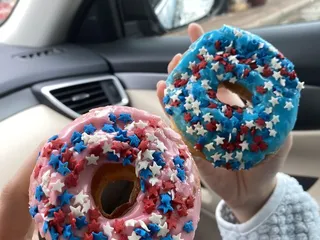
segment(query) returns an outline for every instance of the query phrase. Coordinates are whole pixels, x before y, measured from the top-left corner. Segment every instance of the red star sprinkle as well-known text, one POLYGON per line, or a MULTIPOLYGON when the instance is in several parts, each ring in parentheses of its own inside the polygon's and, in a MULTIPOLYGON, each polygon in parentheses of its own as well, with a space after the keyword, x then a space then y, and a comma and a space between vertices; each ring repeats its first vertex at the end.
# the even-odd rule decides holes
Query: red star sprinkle
POLYGON ((258 144, 254 143, 250 145, 250 150, 253 152, 258 152, 259 151, 259 147, 258 144))
POLYGON ((255 121, 258 126, 265 126, 265 121, 261 118, 259 118, 255 121))
POLYGON ((253 137, 256 133, 256 129, 254 128, 252 128, 250 132, 253 137))
POLYGON ((265 151, 268 147, 268 145, 263 141, 259 143, 259 147, 261 151, 265 151))
POLYGON ((175 187, 174 183, 169 180, 168 181, 164 181, 163 184, 163 190, 166 191, 166 192, 171 190, 175 188, 175 187))
POLYGON ((203 61, 199 63, 199 69, 204 69, 206 67, 207 63, 206 61, 203 61))
POLYGON ((74 170, 75 173, 78 174, 84 170, 84 165, 85 163, 84 159, 82 159, 79 161, 78 162, 75 167, 74 170))
POLYGON ((63 213, 61 209, 60 208, 58 212, 54 212, 54 218, 53 222, 56 224, 61 224, 63 223, 65 218, 65 214, 63 213))
POLYGON ((192 119, 191 114, 192 113, 184 113, 184 119, 187 123, 188 122, 192 119))
POLYGON ((149 119, 149 126, 150 126, 154 128, 158 127, 158 123, 159 123, 158 119, 154 118, 150 118, 152 119, 149 119))
POLYGON ((73 152, 68 149, 65 149, 67 150, 63 153, 62 154, 62 162, 68 162, 71 158, 73 156, 73 152))
POLYGON ((200 72, 196 73, 193 75, 195 76, 197 80, 201 78, 200 72))
POLYGON ((219 55, 216 55, 213 60, 218 61, 222 61, 223 59, 223 57, 219 55))
POLYGON ((42 153, 42 157, 49 157, 51 155, 52 151, 51 145, 52 147, 51 143, 49 143, 43 148, 42 153))
POLYGON ((226 53, 228 52, 224 53, 223 53, 222 57, 223 55, 223 58, 228 58, 230 55, 230 53, 226 53))
POLYGON ((102 145, 94 145, 96 146, 90 147, 89 152, 90 156, 92 154, 96 156, 100 156, 103 152, 103 150, 101 146, 102 145))
POLYGON ((134 134, 138 136, 140 138, 142 138, 144 135, 145 130, 140 128, 136 128, 135 130, 134 128, 134 134))
POLYGON ((232 72, 234 68, 234 65, 230 64, 227 64, 225 67, 225 71, 228 72, 232 72))
POLYGON ((264 94, 268 91, 262 86, 257 86, 256 89, 257 92, 261 94, 264 94))
POLYGON ((294 80, 297 76, 295 71, 293 71, 288 74, 290 78, 290 80, 294 80))
POLYGON ((199 72, 199 66, 198 65, 194 65, 192 69, 192 74, 197 74, 195 73, 199 72))
POLYGON ((95 219, 91 221, 92 222, 88 224, 88 233, 94 232, 96 233, 100 232, 100 225, 95 219))
POLYGON ((99 218, 101 214, 100 213, 97 209, 89 209, 88 212, 90 221, 93 220, 97 220, 98 218, 98 216, 99 218))
POLYGON ((177 100, 176 100, 170 104, 171 106, 178 107, 179 106, 181 102, 177 100))
POLYGON ((179 156, 184 159, 187 159, 189 157, 185 149, 178 149, 179 152, 179 156))
POLYGON ((36 166, 34 170, 34 178, 37 178, 39 175, 39 173, 42 167, 42 164, 41 166, 40 164, 36 166))
POLYGON ((184 202, 182 194, 178 193, 177 194, 176 192, 175 197, 172 201, 172 203, 176 205, 180 204, 180 205, 184 204, 184 202))
POLYGON ((64 144, 61 139, 56 139, 51 141, 52 147, 52 149, 56 149, 59 150, 63 145, 64 144))
POLYGON ((263 75, 265 77, 269 77, 273 75, 273 71, 266 65, 263 70, 262 76, 263 75))
POLYGON ((241 125, 243 126, 240 126, 240 133, 244 135, 248 133, 249 129, 249 127, 245 125, 241 125))
POLYGON ((288 71, 284 68, 283 67, 280 71, 280 74, 283 76, 287 76, 288 75, 288 71))
POLYGON ((230 52, 231 54, 232 55, 236 55, 236 49, 234 48, 232 48, 230 52))
POLYGON ((53 221, 51 224, 51 227, 54 226, 55 230, 61 235, 63 231, 63 227, 59 226, 61 225, 55 224, 53 221))
POLYGON ((69 212, 69 223, 72 227, 73 228, 77 227, 76 226, 76 220, 71 212, 70 214, 69 212))
POLYGON ((144 210, 147 214, 151 214, 155 209, 155 204, 153 200, 151 199, 145 199, 143 200, 144 206, 144 210))
POLYGON ((124 220, 118 220, 116 219, 114 223, 114 231, 115 229, 116 233, 120 233, 124 230, 125 226, 124 224, 124 220))
POLYGON ((212 132, 216 130, 217 126, 216 128, 216 123, 214 120, 213 122, 207 123, 205 127, 208 131, 212 132))
POLYGON ((214 109, 212 108, 217 108, 217 104, 213 103, 210 103, 208 107, 209 108, 214 109))
POLYGON ((73 172, 72 172, 66 176, 65 180, 65 184, 67 188, 75 187, 77 186, 78 176, 79 175, 77 175, 73 172))
POLYGON ((245 78, 249 75, 250 71, 247 67, 244 71, 243 76, 245 78))
MULTIPOLYGON (((207 91, 208 96, 211 98, 216 98, 216 94, 214 90, 212 89, 211 89, 207 91)), ((209 104, 209 106, 210 106, 210 105, 209 104)))
POLYGON ((120 152, 123 150, 124 150, 124 146, 122 142, 118 141, 113 141, 112 144, 111 149, 112 149, 119 153, 120 152))
POLYGON ((187 84, 188 82, 188 80, 184 79, 178 79, 180 80, 176 80, 174 83, 174 86, 177 88, 181 87, 187 84))
POLYGON ((84 238, 84 240, 93 240, 93 236, 92 233, 88 234, 89 233, 85 233, 84 238))
POLYGON ((263 140, 262 136, 255 136, 253 140, 254 140, 254 142, 258 144, 259 143, 263 141, 263 140))
POLYGON ((178 205, 177 207, 177 211, 180 217, 187 216, 188 215, 187 210, 187 208, 185 204, 181 204, 183 205, 178 205))
POLYGON ((159 195, 159 190, 160 190, 159 186, 153 186, 148 189, 149 198, 157 198, 159 195))
POLYGON ((200 61, 204 60, 204 57, 202 55, 198 54, 197 57, 200 61))
POLYGON ((178 219, 176 217, 172 216, 168 217, 170 218, 167 218, 168 229, 171 230, 176 229, 178 219))
POLYGON ((198 143, 194 145, 196 146, 194 148, 197 150, 202 151, 204 146, 198 143))
POLYGON ((188 209, 191 208, 195 207, 194 206, 194 204, 195 198, 191 195, 189 196, 188 197, 185 202, 188 209))
POLYGON ((142 140, 139 145, 138 147, 143 153, 147 148, 148 150, 148 141, 146 140, 142 140))
POLYGON ((221 42, 219 40, 215 42, 215 46, 216 50, 220 50, 221 46, 221 42))

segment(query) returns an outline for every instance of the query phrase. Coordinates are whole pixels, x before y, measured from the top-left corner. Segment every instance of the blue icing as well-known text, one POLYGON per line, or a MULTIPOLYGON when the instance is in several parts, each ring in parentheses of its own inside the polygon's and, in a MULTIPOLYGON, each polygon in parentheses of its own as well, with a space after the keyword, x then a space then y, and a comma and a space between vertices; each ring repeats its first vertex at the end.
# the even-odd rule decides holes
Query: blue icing
POLYGON ((175 81, 180 79, 181 74, 188 73, 188 83, 181 87, 168 88, 163 100, 166 112, 171 116, 185 139, 193 145, 201 144, 203 155, 217 167, 227 167, 236 170, 240 168, 248 169, 262 161, 267 155, 277 151, 293 128, 296 121, 300 96, 299 81, 294 72, 294 66, 291 61, 283 57, 281 53, 266 41, 255 35, 239 29, 224 25, 221 29, 206 33, 190 46, 180 62, 169 76, 166 82, 168 87, 173 85, 175 81), (212 92, 216 94, 220 82, 236 83, 248 89, 252 94, 251 103, 238 112, 235 108, 231 109, 231 116, 225 112, 226 104, 219 101, 212 92), (207 128, 209 121, 205 121, 204 116, 207 112, 211 114, 211 121, 220 127, 214 130, 207 128), (194 75, 190 67, 190 63, 201 64, 201 69, 194 75), (193 105, 194 101, 200 101, 199 111, 194 111, 193 105), (240 136, 240 129, 245 126, 250 126, 247 132, 240 136), (186 122, 184 113, 191 113, 191 121, 186 122), (258 144, 253 136, 261 136, 263 142, 258 144), (285 108, 287 102, 292 102, 294 108, 290 109, 285 108), (279 116, 280 122, 273 123, 274 116, 279 116), (203 80, 208 80, 209 88, 203 86, 203 80), (188 104, 186 96, 192 95, 193 99, 188 104), (213 143, 214 149, 204 147, 209 143, 213 143), (210 103, 215 103, 217 107, 209 108, 210 103), (196 81, 191 75, 201 76, 196 81), (173 104, 172 96, 179 100, 173 104), (216 159, 210 157, 217 153, 216 159), (199 58, 200 54, 204 59, 199 58), (257 122, 262 123, 261 127, 257 122))

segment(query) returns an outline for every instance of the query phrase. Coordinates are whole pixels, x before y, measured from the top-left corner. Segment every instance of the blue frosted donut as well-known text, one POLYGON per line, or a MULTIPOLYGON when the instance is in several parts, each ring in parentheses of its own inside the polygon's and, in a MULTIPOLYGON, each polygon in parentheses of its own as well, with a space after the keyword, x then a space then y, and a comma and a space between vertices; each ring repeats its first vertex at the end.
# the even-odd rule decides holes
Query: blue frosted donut
POLYGON ((184 138, 185 142, 191 145, 216 167, 221 167, 234 170, 243 169, 248 169, 261 162, 269 154, 275 153, 284 142, 296 121, 300 96, 300 92, 304 87, 304 83, 299 81, 295 72, 293 63, 287 59, 271 44, 257 36, 246 31, 224 25, 221 29, 206 33, 191 45, 189 49, 167 79, 165 94, 163 101, 166 111, 171 117, 172 122, 184 138), (232 91, 242 86, 249 94, 249 98, 245 103, 245 107, 231 106, 220 101, 216 95, 219 84, 227 85, 232 91))

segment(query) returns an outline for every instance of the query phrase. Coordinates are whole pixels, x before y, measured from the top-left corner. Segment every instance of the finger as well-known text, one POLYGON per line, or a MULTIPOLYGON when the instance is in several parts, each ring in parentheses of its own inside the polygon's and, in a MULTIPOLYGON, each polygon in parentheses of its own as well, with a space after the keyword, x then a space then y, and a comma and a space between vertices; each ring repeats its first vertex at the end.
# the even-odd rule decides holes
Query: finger
POLYGON ((5 186, 0 196, 0 239, 5 239, 9 240, 18 239, 23 239, 28 232, 31 224, 31 217, 29 213, 29 208, 28 204, 29 198, 28 193, 30 178, 37 159, 38 151, 39 147, 24 163, 12 180, 5 186))
POLYGON ((164 96, 164 91, 166 87, 166 85, 165 81, 162 80, 158 82, 157 85, 157 95, 160 102, 163 108, 164 108, 163 100, 164 96))
POLYGON ((174 69, 181 59, 182 55, 182 54, 179 53, 175 55, 168 65, 167 70, 169 74, 171 73, 173 69, 174 69))
POLYGON ((190 25, 189 23, 188 30, 188 34, 191 41, 191 42, 195 42, 198 38, 204 34, 204 30, 203 29, 199 24, 195 23, 191 23, 190 25))

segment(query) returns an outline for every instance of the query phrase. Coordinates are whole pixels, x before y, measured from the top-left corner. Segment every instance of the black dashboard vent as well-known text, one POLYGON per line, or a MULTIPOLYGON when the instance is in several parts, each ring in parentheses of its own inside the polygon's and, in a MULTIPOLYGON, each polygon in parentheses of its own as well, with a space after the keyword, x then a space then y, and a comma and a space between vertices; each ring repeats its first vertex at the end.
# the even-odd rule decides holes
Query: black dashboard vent
POLYGON ((91 109, 104 106, 111 105, 128 105, 129 101, 127 96, 121 84, 117 78, 112 76, 104 79, 98 78, 89 79, 87 80, 73 81, 45 87, 42 89, 42 93, 47 96, 51 102, 55 105, 61 110, 65 112, 69 115, 73 117, 77 117, 82 114, 87 113, 91 109))
POLYGON ((54 48, 48 48, 50 49, 45 49, 37 51, 31 52, 20 54, 13 57, 20 59, 21 60, 27 60, 34 59, 47 56, 60 54, 64 51, 62 49, 54 48))

